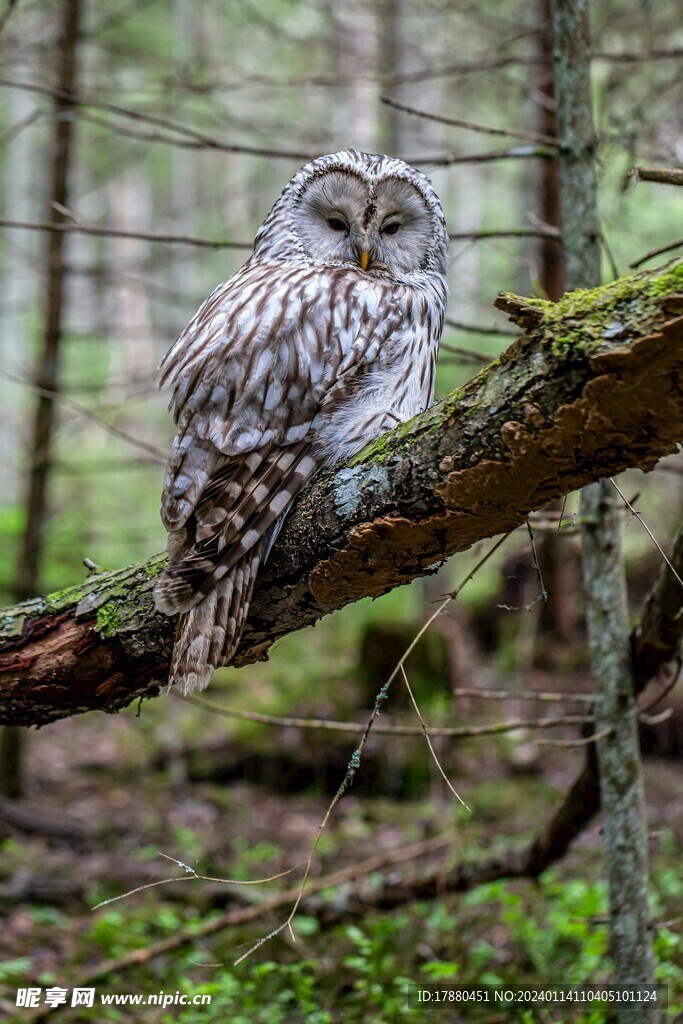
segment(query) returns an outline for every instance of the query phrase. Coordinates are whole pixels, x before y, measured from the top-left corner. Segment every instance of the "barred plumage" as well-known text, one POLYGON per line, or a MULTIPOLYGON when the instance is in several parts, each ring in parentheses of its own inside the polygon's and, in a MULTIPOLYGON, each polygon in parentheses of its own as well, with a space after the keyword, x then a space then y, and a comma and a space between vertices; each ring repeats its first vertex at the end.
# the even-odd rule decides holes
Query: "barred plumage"
POLYGON ((186 693, 206 687, 215 667, 229 663, 239 642, 258 569, 299 489, 322 465, 348 458, 375 437, 426 408, 432 400, 435 364, 445 313, 448 238, 440 202, 426 176, 399 160, 350 150, 313 160, 293 177, 257 233, 253 255, 237 273, 209 296, 161 364, 160 386, 174 387, 170 406, 178 427, 166 474, 161 513, 169 538, 169 564, 156 589, 157 608, 167 614, 181 613, 169 679, 186 693))

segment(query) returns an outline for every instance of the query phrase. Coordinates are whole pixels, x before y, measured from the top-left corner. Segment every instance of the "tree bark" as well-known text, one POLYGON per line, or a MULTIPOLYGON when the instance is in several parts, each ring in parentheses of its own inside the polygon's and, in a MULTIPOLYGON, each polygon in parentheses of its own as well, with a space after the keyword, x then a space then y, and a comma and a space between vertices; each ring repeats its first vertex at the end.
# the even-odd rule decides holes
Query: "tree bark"
MULTIPOLYGON (((56 405, 52 396, 59 388, 59 367, 64 315, 66 270, 64 255, 66 235, 60 231, 46 235, 45 269, 47 281, 43 338, 35 376, 36 386, 51 395, 39 394, 36 403, 31 445, 31 461, 26 500, 26 518, 14 590, 17 597, 26 598, 34 594, 39 575, 44 544, 44 524, 47 512, 47 494, 52 465, 52 440, 56 405)), ((61 223, 65 220, 64 209, 69 203, 69 185, 74 127, 74 120, 70 113, 72 105, 67 99, 55 98, 55 124, 52 145, 53 157, 47 219, 61 223)), ((77 51, 81 13, 81 0, 64 0, 59 48, 58 88, 61 95, 71 95, 76 91, 77 73, 77 51)))
MULTIPOLYGON (((633 466, 650 470, 658 458, 675 450, 683 425, 683 260, 636 275, 594 291, 569 294, 558 304, 503 295, 496 302, 526 331, 495 363, 423 415, 377 440, 345 467, 320 476, 299 499, 260 578, 235 664, 262 660, 273 641, 363 596, 376 596, 426 573, 450 554, 521 525, 529 512, 574 488, 633 466)), ((0 612, 0 721, 23 725, 40 724, 92 709, 114 712, 142 696, 156 696, 167 675, 175 623, 154 611, 152 591, 165 557, 158 555, 140 564, 89 578, 83 585, 0 612)))
MULTIPOLYGON (((616 984, 655 984, 648 895, 648 833, 629 640, 626 582, 621 550, 620 521, 612 487, 607 479, 586 488, 582 496, 584 578, 586 582, 586 611, 595 697, 595 729, 604 736, 596 743, 601 806, 603 813, 606 872, 609 880, 612 941, 616 984)), ((619 1006, 618 1017, 620 1024, 653 1024, 661 1018, 657 1006, 619 1006)))
MULTIPOLYGON (((59 370, 67 278, 64 255, 67 239, 64 233, 51 233, 46 236, 45 264, 46 288, 43 335, 35 373, 35 384, 46 393, 37 395, 30 444, 30 466, 26 483, 25 520, 13 589, 13 595, 21 600, 30 596, 39 588, 44 546, 44 530, 48 507, 48 491, 52 469, 52 447, 56 404, 53 396, 59 389, 59 370)), ((69 177, 72 160, 74 123, 70 113, 71 104, 67 100, 54 98, 54 126, 47 216, 61 223, 64 219, 63 209, 69 205, 69 177)), ((57 86, 66 95, 75 91, 77 80, 78 46, 81 17, 81 0, 64 0, 58 41, 57 86)), ((0 741, 0 793, 17 799, 22 793, 22 735, 4 729, 0 741)))
MULTIPOLYGON (((558 642, 568 644, 574 639, 578 615, 576 592, 575 551, 556 530, 544 534, 538 542, 538 556, 546 586, 547 595, 545 605, 539 609, 539 631, 552 633, 558 642)), ((532 38, 533 52, 540 60, 534 76, 535 117, 534 130, 545 137, 556 138, 558 133, 552 60, 553 44, 551 0, 533 0, 537 23, 537 31, 532 38)), ((561 230, 559 163, 555 160, 538 160, 534 166, 535 201, 541 224, 561 230)), ((565 292, 564 253, 561 239, 544 236, 534 239, 539 281, 542 294, 557 302, 565 292)), ((561 512, 565 500, 559 498, 550 508, 554 511, 561 512)))
MULTIPOLYGON (((584 488, 581 496, 583 569, 586 616, 595 701, 596 751, 604 829, 605 870, 609 886, 610 918, 616 984, 654 985, 655 979, 648 897, 648 837, 630 644, 625 569, 621 548, 619 511, 610 482, 604 478, 584 488)), ((557 107, 558 157, 563 244, 568 288, 591 288, 601 282, 600 235, 597 205, 596 142, 592 110, 588 0, 552 0, 555 88, 557 107)), ((661 1018, 657 1005, 621 1003, 616 1010, 620 1024, 655 1024, 661 1018)))

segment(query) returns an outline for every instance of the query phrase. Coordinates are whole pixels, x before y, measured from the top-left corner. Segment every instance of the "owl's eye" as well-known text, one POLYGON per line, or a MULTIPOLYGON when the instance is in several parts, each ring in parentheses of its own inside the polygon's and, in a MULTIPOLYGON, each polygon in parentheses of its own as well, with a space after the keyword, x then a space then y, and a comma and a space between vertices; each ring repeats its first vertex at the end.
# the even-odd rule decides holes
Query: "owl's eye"
POLYGON ((400 226, 400 222, 393 222, 381 228, 381 233, 385 235, 393 235, 397 233, 400 226))
POLYGON ((327 218, 327 223, 331 230, 338 232, 348 232, 348 228, 347 224, 343 221, 337 218, 327 218))

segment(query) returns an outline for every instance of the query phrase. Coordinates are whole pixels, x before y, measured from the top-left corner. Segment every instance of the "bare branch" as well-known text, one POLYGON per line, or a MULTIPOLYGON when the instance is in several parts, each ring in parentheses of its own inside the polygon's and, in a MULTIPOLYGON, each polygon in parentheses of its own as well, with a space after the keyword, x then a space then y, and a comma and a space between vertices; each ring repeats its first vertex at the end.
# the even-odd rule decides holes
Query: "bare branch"
POLYGON ((416 166, 426 165, 433 166, 449 166, 484 163, 502 160, 529 159, 539 158, 544 159, 555 159, 555 152, 552 148, 529 144, 505 149, 486 151, 488 152, 461 155, 453 153, 410 156, 406 157, 407 162, 416 166))
POLYGON ((633 506, 623 493, 614 479, 610 478, 610 481, 622 500, 634 516, 636 517, 650 537, 665 562, 682 588, 683 588, 683 579, 677 571, 666 554, 655 536, 645 521, 641 513, 637 510, 633 506))
POLYGON ((555 137, 533 132, 503 128, 499 128, 471 121, 441 116, 430 113, 405 105, 385 96, 380 99, 382 103, 402 112, 428 120, 443 124, 475 131, 484 134, 514 138, 556 147, 559 142, 555 137))
POLYGON ((456 357, 451 360, 447 356, 441 355, 441 366, 448 362, 480 365, 487 365, 490 360, 489 356, 473 350, 451 345, 450 343, 442 342, 441 347, 442 352, 456 357))
POLYGON ((650 259, 670 252, 682 247, 683 245, 683 239, 679 239, 679 240, 651 250, 637 260, 629 264, 631 268, 635 269, 639 267, 650 259))
POLYGON ((192 236, 186 236, 167 233, 151 233, 135 232, 107 227, 65 222, 28 222, 0 219, 0 227, 15 229, 62 233, 77 233, 89 235, 143 240, 156 243, 188 245, 213 249, 228 248, 252 251, 254 243, 223 240, 215 240, 192 236))
POLYGON ((75 93, 33 83, 28 83, 5 79, 0 79, 0 87, 16 89, 49 96, 68 103, 72 106, 97 109, 138 122, 163 128, 194 141, 203 147, 222 151, 280 159, 307 161, 316 155, 309 152, 284 150, 249 146, 231 143, 215 138, 188 126, 154 115, 98 100, 81 96, 75 93))
MULTIPOLYGON (((488 327, 479 325, 464 323, 450 318, 446 318, 446 325, 466 333, 470 333, 482 335, 495 336, 517 337, 519 332, 511 328, 494 326, 488 327)), ((443 348, 443 342, 441 347, 443 348)))
MULTIPOLYGON (((422 736, 426 727, 431 736, 439 738, 468 738, 500 734, 522 728, 547 729, 568 725, 582 725, 592 720, 590 715, 564 715, 550 718, 528 719, 511 719, 501 722, 478 726, 455 727, 433 726, 427 723, 417 726, 383 724, 373 723, 373 734, 395 736, 422 736)), ((365 728, 363 723, 347 722, 319 719, 307 719, 267 715, 247 710, 227 708, 201 697, 191 696, 185 700, 216 715, 230 719, 244 720, 271 726, 294 728, 307 731, 326 731, 358 735, 365 728)), ((564 696, 565 701, 571 700, 571 696, 564 696)), ((508 699, 517 695, 507 694, 508 699)))
POLYGON ((516 701, 521 700, 540 702, 565 703, 570 702, 592 703, 593 697, 589 694, 583 694, 552 692, 544 691, 496 690, 473 688, 455 688, 450 691, 455 696, 492 700, 516 701))
POLYGON ((167 462, 167 453, 111 423, 98 413, 62 393, 53 390, 22 379, 10 373, 0 372, 1 377, 27 388, 34 393, 67 407, 99 426, 107 432, 128 444, 141 450, 151 457, 155 463, 163 465, 167 462))
POLYGON ((458 241, 463 240, 480 240, 502 238, 537 237, 554 239, 560 242, 560 235, 559 230, 555 228, 538 226, 540 227, 496 230, 480 230, 449 233, 449 239, 458 241))
POLYGON ((641 181, 679 186, 683 186, 683 168, 641 167, 634 167, 630 172, 630 177, 634 182, 641 181))

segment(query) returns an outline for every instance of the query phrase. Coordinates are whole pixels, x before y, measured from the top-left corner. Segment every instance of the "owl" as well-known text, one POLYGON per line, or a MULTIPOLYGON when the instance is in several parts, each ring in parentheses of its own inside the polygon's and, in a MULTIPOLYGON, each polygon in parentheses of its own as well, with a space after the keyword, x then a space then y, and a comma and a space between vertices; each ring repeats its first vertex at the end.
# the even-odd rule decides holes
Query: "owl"
POLYGON ((179 617, 169 680, 187 694, 207 686, 215 667, 229 664, 239 644, 259 567, 265 561, 286 515, 300 489, 321 468, 347 459, 379 435, 427 408, 433 397, 435 364, 446 312, 448 237, 441 204, 428 178, 399 159, 349 150, 315 159, 293 176, 258 231, 252 255, 235 275, 214 290, 161 363, 160 386, 173 388, 170 406, 177 428, 165 480, 160 514, 168 535, 169 562, 155 590, 158 611, 179 617))

